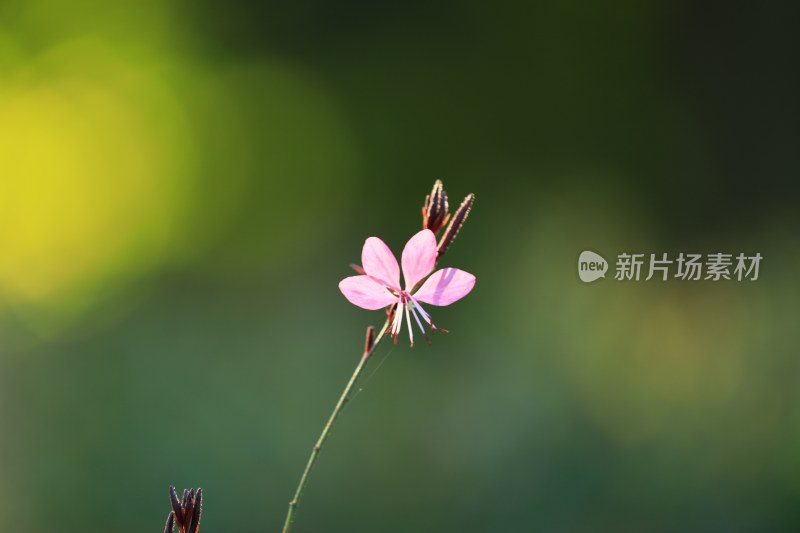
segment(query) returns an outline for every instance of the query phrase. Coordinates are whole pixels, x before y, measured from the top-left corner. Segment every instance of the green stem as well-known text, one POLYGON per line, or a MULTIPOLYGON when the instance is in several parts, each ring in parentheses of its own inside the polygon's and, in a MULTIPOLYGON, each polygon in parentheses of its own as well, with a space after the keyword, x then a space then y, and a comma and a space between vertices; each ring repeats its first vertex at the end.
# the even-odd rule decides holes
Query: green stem
POLYGON ((373 342, 369 341, 372 332, 368 330, 368 340, 363 354, 354 372, 346 386, 327 422, 324 427, 320 436, 313 448, 296 490, 293 498, 290 502, 287 515, 282 532, 289 533, 293 525, 297 509, 310 473, 318 457, 320 451, 338 417, 349 399, 350 393, 360 376, 368 360, 378 345, 384 337, 390 323, 388 318, 373 342))

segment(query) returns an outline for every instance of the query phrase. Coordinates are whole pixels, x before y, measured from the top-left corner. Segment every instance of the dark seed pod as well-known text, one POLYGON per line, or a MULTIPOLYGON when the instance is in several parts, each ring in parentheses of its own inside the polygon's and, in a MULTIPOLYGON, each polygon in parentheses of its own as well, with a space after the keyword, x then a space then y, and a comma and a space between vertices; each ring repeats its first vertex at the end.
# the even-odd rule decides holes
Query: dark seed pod
POLYGON ((455 213, 443 234, 438 246, 438 257, 444 255, 446 251, 455 239, 458 233, 463 226, 471 210, 475 197, 474 193, 470 193, 464 200, 455 213))
POLYGON ((178 523, 181 524, 182 522, 182 515, 183 511, 174 486, 170 486, 170 500, 174 515, 178 518, 178 523))
POLYGON ((440 179, 435 181, 431 194, 426 196, 422 210, 423 222, 423 229, 430 229, 435 235, 447 223, 449 216, 449 210, 446 192, 440 179))
POLYGON ((367 329, 365 339, 364 357, 367 357, 372 349, 374 342, 374 329, 371 325, 367 329))
POLYGON ((184 489, 181 500, 179 500, 174 486, 170 485, 169 489, 170 495, 170 502, 172 509, 168 517, 165 533, 172 533, 176 525, 179 533, 198 533, 202 509, 202 489, 184 489))
POLYGON ((191 498, 190 494, 189 489, 184 489, 183 495, 181 503, 181 506, 183 510, 183 515, 186 516, 186 509, 188 509, 191 503, 191 498))
POLYGON ((174 512, 170 512, 167 519, 165 529, 165 533, 173 533, 174 529, 174 512))
POLYGON ((193 504, 193 510, 189 526, 188 533, 197 533, 199 526, 202 509, 202 489, 198 488, 193 504))

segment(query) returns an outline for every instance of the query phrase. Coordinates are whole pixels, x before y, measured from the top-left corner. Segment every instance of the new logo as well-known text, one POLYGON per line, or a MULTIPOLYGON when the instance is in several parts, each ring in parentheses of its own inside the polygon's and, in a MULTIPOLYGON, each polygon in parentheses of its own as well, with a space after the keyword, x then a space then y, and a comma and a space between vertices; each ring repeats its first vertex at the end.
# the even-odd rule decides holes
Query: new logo
POLYGON ((600 278, 604 278, 608 268, 608 263, 603 257, 596 253, 591 251, 583 251, 580 255, 578 261, 578 275, 583 282, 590 283, 600 278))

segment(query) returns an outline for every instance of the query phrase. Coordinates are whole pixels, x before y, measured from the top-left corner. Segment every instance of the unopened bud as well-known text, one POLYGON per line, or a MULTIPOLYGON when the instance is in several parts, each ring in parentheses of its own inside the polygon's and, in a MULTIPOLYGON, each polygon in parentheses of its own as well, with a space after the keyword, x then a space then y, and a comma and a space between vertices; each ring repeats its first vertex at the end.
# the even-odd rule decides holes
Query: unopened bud
POLYGON ((174 514, 177 519, 179 525, 182 524, 183 518, 183 513, 181 503, 179 500, 174 486, 170 486, 169 490, 170 494, 170 498, 171 504, 174 514))
POLYGON ((372 326, 368 326, 366 333, 364 353, 364 357, 368 357, 372 350, 374 343, 374 329, 372 326))
POLYGON ((443 187, 441 180, 436 180, 430 195, 427 195, 422 209, 423 223, 423 229, 430 229, 434 234, 438 234, 439 230, 446 224, 449 218, 449 209, 446 192, 443 187))
POLYGON ((188 533, 197 533, 199 528, 200 520, 202 509, 202 489, 198 488, 196 495, 193 502, 193 508, 191 518, 191 520, 189 524, 188 533))
POLYGON ((474 193, 470 193, 461 204, 450 221, 439 242, 438 247, 438 257, 444 255, 446 251, 455 239, 458 233, 463 226, 471 210, 475 197, 474 193))
POLYGON ((168 517, 165 528, 165 533, 173 533, 174 529, 174 512, 170 512, 168 516, 168 517))

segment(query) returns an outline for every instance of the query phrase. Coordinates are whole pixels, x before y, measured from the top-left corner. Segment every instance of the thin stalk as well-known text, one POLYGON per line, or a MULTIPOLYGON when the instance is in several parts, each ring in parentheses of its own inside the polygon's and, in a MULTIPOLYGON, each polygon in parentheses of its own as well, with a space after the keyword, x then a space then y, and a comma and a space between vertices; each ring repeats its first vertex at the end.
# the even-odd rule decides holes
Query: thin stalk
POLYGON ((358 380, 368 360, 384 337, 390 323, 389 318, 372 342, 372 327, 368 329, 366 346, 363 354, 354 372, 346 386, 327 422, 324 427, 320 436, 313 448, 292 500, 290 501, 287 515, 282 532, 289 533, 293 525, 298 507, 310 473, 327 438, 333 426, 349 399, 351 391, 358 380))

